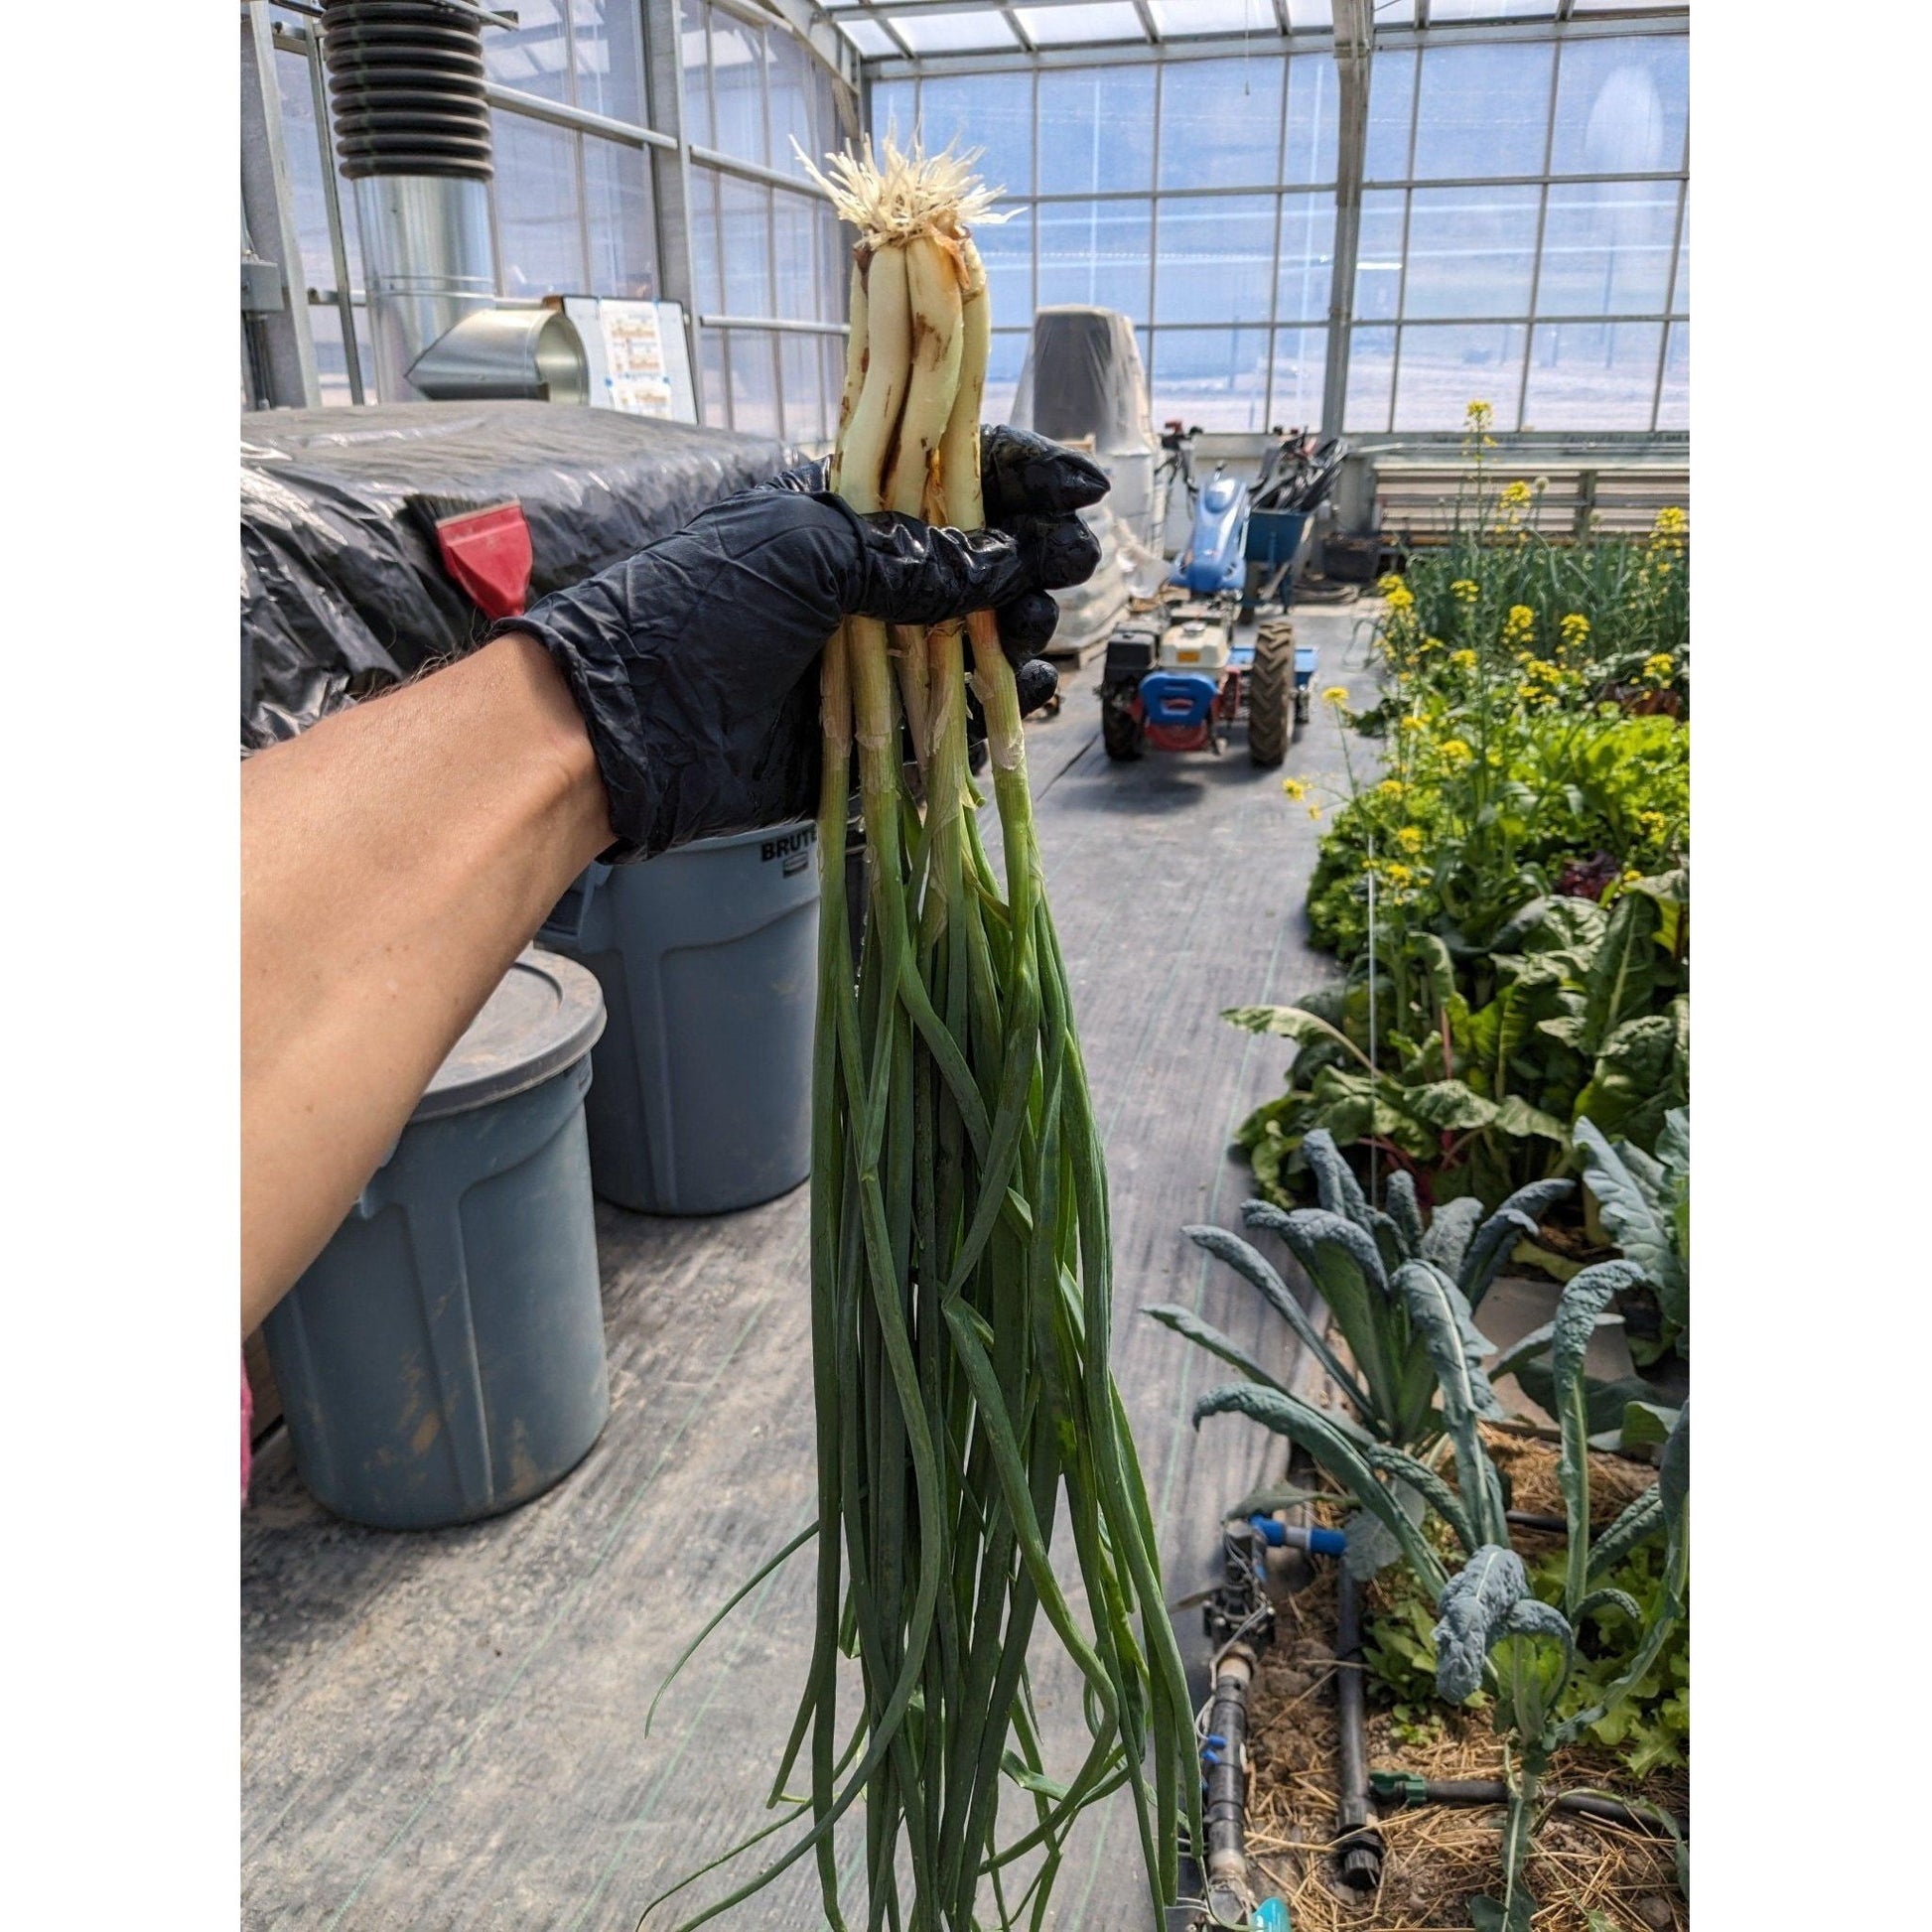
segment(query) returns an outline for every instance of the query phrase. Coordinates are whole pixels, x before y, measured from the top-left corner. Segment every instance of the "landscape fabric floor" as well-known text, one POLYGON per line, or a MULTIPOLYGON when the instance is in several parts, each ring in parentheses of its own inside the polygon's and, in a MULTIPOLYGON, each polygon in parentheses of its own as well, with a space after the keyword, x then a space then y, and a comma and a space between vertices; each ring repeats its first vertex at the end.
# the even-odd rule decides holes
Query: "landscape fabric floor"
MULTIPOLYGON (((242 1528, 242 1921, 248 1932, 629 1932, 650 1896, 758 1827, 810 1646, 812 1563, 795 1558, 739 1609, 674 1685, 645 1735, 645 1709, 671 1661, 730 1592, 811 1518, 814 1484, 806 1277, 807 1189, 762 1206, 711 1219, 651 1219, 600 1204, 598 1224, 613 1397, 611 1423, 583 1465, 541 1499, 497 1519, 446 1533, 382 1534, 332 1519, 305 1492, 281 1431, 264 1444, 242 1528)), ((1203 1353, 1138 1313, 1157 1301, 1186 1304, 1286 1370, 1285 1327, 1246 1286, 1183 1239, 1189 1221, 1238 1227, 1249 1176, 1229 1138, 1248 1110, 1280 1089, 1289 1043, 1236 1032, 1218 1017, 1229 1005, 1288 1001, 1336 970, 1308 944, 1303 902, 1321 827, 1279 781, 1293 775, 1327 812, 1345 784, 1342 735, 1318 698, 1279 772, 1252 765, 1241 725, 1225 752, 1106 759, 1092 664, 1067 676, 1062 711, 1028 731, 1039 836, 1111 1174, 1117 1307, 1114 1364, 1143 1459, 1173 1600, 1211 1583, 1222 1509, 1282 1466, 1282 1444, 1234 1418, 1190 1428, 1191 1402, 1222 1373, 1203 1353)), ((1051 1923, 1070 1932, 1139 1932, 1153 1924, 1131 1811, 1120 1796, 1081 1820, 1057 1885, 1051 1923)), ((1368 690, 1356 611, 1296 611, 1297 634, 1321 650, 1315 685, 1368 690)), ((821 1922, 810 1859, 721 1923, 756 1932, 821 1922)), ((1081 1740, 1076 1679, 1041 1648, 1036 1690, 1065 1764, 1081 1740)), ((1190 1663, 1202 1657, 1197 1610, 1175 1617, 1190 1663)), ((715 1876, 673 1902, 689 1909, 727 1889, 715 1876)))

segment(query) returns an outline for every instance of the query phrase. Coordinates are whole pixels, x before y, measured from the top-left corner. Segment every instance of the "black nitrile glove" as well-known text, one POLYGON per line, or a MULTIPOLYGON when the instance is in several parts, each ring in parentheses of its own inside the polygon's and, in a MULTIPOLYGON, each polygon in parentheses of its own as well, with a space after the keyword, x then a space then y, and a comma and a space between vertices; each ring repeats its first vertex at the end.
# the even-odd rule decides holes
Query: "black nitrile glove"
MULTIPOLYGON (((489 634, 521 629, 539 638, 563 672, 590 733, 618 841, 607 859, 645 858, 694 839, 737 833, 815 814, 820 751, 818 654, 844 615, 924 625, 990 607, 999 613, 1008 656, 1022 658, 1052 629, 1050 590, 1082 582, 1098 564, 1098 544, 1071 511, 1105 492, 1105 478, 1085 460, 1032 437, 998 474, 998 526, 970 534, 892 514, 860 516, 837 498, 788 477, 725 499, 676 533, 583 583, 540 599, 527 613, 498 621, 489 634)), ((1016 431, 987 432, 987 446, 1017 452, 1016 431)), ((988 515, 994 517, 995 476, 988 474, 988 515)))
MULTIPOLYGON (((1098 502, 1110 487, 1105 474, 1091 460, 1031 432, 1004 425, 981 426, 982 495, 987 524, 1023 538, 1042 537, 1086 555, 1093 538, 1071 513, 1098 502)), ((1043 590, 1034 590, 996 610, 1002 645, 1015 670, 1023 717, 1051 699, 1057 685, 1057 670, 1040 654, 1054 631, 1059 608, 1043 590)), ((828 488, 831 459, 822 457, 772 479, 760 487, 813 493, 828 488)), ((1096 552, 1077 575, 1054 581, 1051 587, 1084 582, 1098 561, 1096 552)))

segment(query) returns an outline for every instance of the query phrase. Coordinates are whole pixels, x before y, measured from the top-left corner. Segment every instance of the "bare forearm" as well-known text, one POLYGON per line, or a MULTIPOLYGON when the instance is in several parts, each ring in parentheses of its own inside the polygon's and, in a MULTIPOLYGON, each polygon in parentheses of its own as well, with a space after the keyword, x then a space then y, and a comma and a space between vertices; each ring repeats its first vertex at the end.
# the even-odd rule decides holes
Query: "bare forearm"
POLYGON ((242 772, 242 1320, 250 1328, 322 1248, 401 1130, 431 1076, 572 878, 613 838, 590 744, 560 676, 532 638, 511 634, 423 682, 325 722, 297 740, 248 759, 242 772))

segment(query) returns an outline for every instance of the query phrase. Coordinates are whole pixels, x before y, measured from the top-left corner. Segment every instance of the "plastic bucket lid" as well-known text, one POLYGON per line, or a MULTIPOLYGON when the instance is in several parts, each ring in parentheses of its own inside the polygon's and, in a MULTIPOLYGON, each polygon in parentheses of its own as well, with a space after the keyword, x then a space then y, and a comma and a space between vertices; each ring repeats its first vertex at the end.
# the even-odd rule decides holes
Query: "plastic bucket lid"
POLYGON ((601 1035, 606 1018, 601 988, 589 969, 533 946, 522 953, 436 1073, 411 1117, 416 1122, 474 1110, 536 1086, 581 1059, 601 1035))

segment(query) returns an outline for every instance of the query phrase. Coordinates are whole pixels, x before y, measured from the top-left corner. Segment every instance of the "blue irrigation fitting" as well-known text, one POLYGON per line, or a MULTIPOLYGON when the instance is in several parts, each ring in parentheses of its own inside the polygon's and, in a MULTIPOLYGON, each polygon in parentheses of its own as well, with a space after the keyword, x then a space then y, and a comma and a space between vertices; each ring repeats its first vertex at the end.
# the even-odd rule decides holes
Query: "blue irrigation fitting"
POLYGON ((1342 1531, 1318 1527, 1288 1526, 1270 1517, 1256 1515, 1249 1518, 1250 1525, 1270 1547, 1301 1550, 1313 1555, 1340 1557, 1346 1552, 1346 1538, 1342 1531))
POLYGON ((1292 1922, 1286 1902, 1278 1896, 1269 1898, 1256 1908, 1252 1920, 1253 1932, 1293 1932, 1292 1922))

